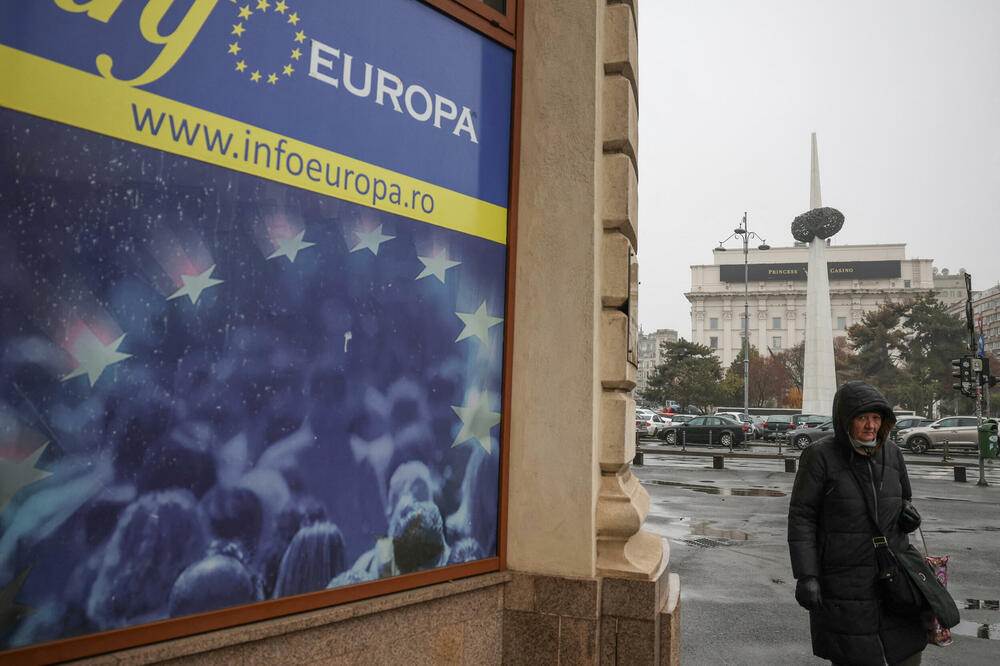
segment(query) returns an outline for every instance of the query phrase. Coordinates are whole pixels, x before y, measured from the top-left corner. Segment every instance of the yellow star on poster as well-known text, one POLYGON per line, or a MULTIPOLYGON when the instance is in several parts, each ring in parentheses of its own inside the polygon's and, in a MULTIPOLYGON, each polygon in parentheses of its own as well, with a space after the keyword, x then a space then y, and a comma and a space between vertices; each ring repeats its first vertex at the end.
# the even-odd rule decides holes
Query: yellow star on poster
POLYGON ((295 35, 294 41, 298 43, 303 43, 306 38, 304 31, 299 30, 301 31, 296 32, 295 35))
POLYGON ((296 12, 294 12, 289 15, 288 19, 288 23, 292 24, 293 25, 297 25, 300 19, 296 12))
POLYGON ((255 71, 251 74, 250 79, 254 82, 259 82, 261 78, 261 75, 259 71, 255 71))
POLYGON ((196 304, 202 292, 206 289, 217 285, 223 283, 223 280, 212 278, 211 274, 214 270, 216 266, 214 264, 205 271, 197 275, 181 275, 183 286, 171 295, 167 297, 167 301, 184 296, 188 296, 192 304, 196 304))
POLYGON ((243 32, 245 32, 245 28, 243 26, 241 22, 237 24, 233 25, 233 29, 231 34, 234 34, 238 36, 242 36, 243 32))
POLYGON ((280 0, 275 6, 275 11, 283 14, 288 9, 288 5, 286 4, 284 0, 280 0))
POLYGON ((239 17, 243 19, 248 19, 252 15, 252 11, 248 5, 244 5, 241 9, 239 13, 239 17))
POLYGON ((246 65, 245 60, 242 60, 237 62, 236 66, 236 70, 240 72, 242 72, 246 69, 246 65))
POLYGON ((450 406, 462 422, 462 426, 451 446, 454 447, 471 439, 475 439, 484 449, 487 453, 491 453, 492 439, 490 433, 491 429, 501 421, 501 413, 490 411, 488 392, 484 390, 474 401, 472 405, 466 407, 450 406))
POLYGON ((291 58, 296 60, 300 59, 302 54, 300 48, 296 48, 292 50, 291 54, 291 58))
POLYGON ((258 0, 257 5, 257 9, 262 11, 266 11, 270 5, 267 1, 268 0, 258 0))
POLYGON ((276 74, 272 73, 268 75, 267 79, 268 83, 272 84, 276 84, 278 78, 276 74))
POLYGON ((60 380, 65 382, 78 376, 86 374, 92 388, 107 367, 131 357, 131 355, 119 352, 118 348, 127 334, 123 334, 117 339, 106 346, 91 333, 91 338, 81 343, 83 348, 73 353, 78 363, 77 367, 60 380))
POLYGON ((502 322, 503 318, 492 317, 487 314, 485 301, 483 301, 475 313, 455 313, 464 323, 465 327, 456 339, 455 342, 474 336, 480 339, 484 344, 488 344, 489 340, 489 328, 502 322))
POLYGON ((17 493, 20 489, 47 477, 53 473, 44 470, 38 469, 35 466, 47 446, 47 441, 29 456, 18 462, 6 459, 0 457, 0 512, 1 514, 9 502, 17 493))
POLYGON ((283 73, 287 76, 291 76, 291 75, 294 71, 293 67, 289 64, 286 64, 283 69, 283 73))
POLYGON ((235 43, 229 44, 229 49, 227 53, 237 55, 241 48, 237 42, 233 42, 235 43))

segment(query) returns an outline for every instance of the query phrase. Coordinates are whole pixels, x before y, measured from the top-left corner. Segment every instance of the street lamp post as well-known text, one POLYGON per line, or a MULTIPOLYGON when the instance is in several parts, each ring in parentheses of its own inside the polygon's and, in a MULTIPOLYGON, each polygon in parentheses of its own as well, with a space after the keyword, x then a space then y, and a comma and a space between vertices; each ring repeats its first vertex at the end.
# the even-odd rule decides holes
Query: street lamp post
POLYGON ((749 419, 749 307, 748 284, 748 263, 749 241, 752 236, 762 242, 757 249, 764 250, 770 249, 765 239, 754 232, 749 231, 747 227, 747 212, 744 213, 740 227, 734 229, 733 233, 719 244, 718 250, 725 250, 722 244, 739 235, 742 240, 744 259, 744 308, 743 323, 744 383, 744 416, 749 419))

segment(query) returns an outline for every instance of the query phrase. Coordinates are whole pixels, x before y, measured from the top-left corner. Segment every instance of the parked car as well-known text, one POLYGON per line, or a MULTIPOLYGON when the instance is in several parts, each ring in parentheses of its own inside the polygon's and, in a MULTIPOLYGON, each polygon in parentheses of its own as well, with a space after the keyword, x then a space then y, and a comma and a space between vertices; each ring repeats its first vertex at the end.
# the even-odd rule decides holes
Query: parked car
POLYGON ((792 416, 793 430, 802 427, 815 427, 821 425, 827 421, 831 420, 829 416, 825 416, 813 414, 797 414, 792 416))
POLYGON ((725 447, 735 446, 744 443, 749 426, 734 420, 727 416, 711 415, 709 416, 697 416, 686 422, 669 426, 665 435, 666 443, 672 445, 678 444, 684 439, 687 444, 707 444, 725 447))
POLYGON ((899 441, 898 435, 900 431, 916 427, 920 427, 929 425, 933 423, 933 419, 928 419, 922 416, 912 415, 914 416, 905 416, 899 417, 890 432, 890 439, 895 442, 899 441))
POLYGON ((670 430, 671 426, 675 426, 692 420, 696 416, 684 414, 660 414, 668 422, 665 427, 657 432, 657 437, 662 440, 667 440, 667 434, 670 430))
POLYGON ((792 415, 769 415, 765 417, 763 425, 763 440, 775 440, 780 436, 783 438, 788 432, 794 428, 792 415))
POLYGON ((756 423, 752 417, 741 412, 717 412, 718 415, 723 415, 728 416, 738 421, 747 424, 751 428, 747 431, 748 439, 754 439, 760 436, 762 433, 760 426, 756 423))
POLYGON ((828 420, 816 426, 804 426, 791 430, 787 435, 788 441, 796 447, 801 450, 809 447, 816 441, 834 432, 832 420, 828 420))
POLYGON ((657 413, 642 414, 637 411, 636 420, 636 429, 640 436, 655 437, 657 433, 668 426, 669 422, 657 413))
POLYGON ((898 437, 904 447, 908 448, 916 453, 922 453, 935 448, 943 448, 944 442, 948 440, 950 449, 978 449, 978 425, 976 417, 970 416, 952 416, 939 419, 927 426, 906 429, 899 432, 898 437))

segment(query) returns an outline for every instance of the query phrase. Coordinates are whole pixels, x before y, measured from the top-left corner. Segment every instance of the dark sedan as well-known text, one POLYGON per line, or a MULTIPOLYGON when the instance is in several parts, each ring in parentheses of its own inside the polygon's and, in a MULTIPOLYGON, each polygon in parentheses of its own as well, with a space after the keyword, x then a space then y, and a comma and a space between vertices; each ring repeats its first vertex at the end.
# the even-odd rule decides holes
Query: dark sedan
POLYGON ((750 427, 731 418, 719 415, 698 416, 685 423, 673 425, 667 429, 664 438, 667 444, 673 445, 684 441, 688 444, 697 444, 718 445, 726 448, 742 444, 746 439, 746 431, 750 427))
POLYGON ((804 426, 788 432, 788 440, 799 449, 804 449, 809 447, 816 441, 828 435, 833 433, 833 422, 829 420, 817 426, 804 426))

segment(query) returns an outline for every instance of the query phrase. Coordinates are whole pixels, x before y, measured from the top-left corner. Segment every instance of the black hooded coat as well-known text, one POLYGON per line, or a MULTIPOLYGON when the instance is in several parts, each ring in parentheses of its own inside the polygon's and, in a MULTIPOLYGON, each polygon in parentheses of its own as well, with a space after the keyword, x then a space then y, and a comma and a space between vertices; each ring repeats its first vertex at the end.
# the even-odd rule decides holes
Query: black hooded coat
POLYGON ((896 420, 889 404, 877 390, 861 381, 845 383, 837 393, 833 403, 834 435, 818 441, 802 453, 791 497, 788 518, 788 539, 794 578, 818 577, 823 600, 822 608, 809 612, 813 654, 841 664, 871 664, 896 663, 924 649, 928 637, 919 614, 898 616, 885 612, 876 587, 876 561, 872 538, 883 534, 895 552, 907 548, 907 536, 898 524, 903 500, 910 500, 911 490, 902 454, 887 437, 896 420), (849 425, 855 416, 869 412, 879 413, 883 418, 877 437, 879 445, 870 456, 857 453, 849 439, 849 425), (870 516, 878 515, 878 533, 870 516))

